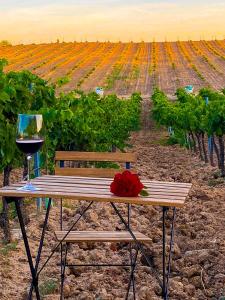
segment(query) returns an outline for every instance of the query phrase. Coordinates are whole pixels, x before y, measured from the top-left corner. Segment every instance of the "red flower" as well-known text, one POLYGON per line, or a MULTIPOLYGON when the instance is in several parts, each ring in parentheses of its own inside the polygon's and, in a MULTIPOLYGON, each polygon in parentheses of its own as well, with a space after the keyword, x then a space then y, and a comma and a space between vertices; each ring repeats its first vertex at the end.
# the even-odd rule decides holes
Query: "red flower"
POLYGON ((115 176, 113 181, 110 186, 110 191, 117 196, 128 197, 137 197, 138 195, 144 187, 144 186, 140 181, 140 180, 138 176, 139 175, 133 174, 129 171, 125 170, 122 174, 118 172, 115 176))

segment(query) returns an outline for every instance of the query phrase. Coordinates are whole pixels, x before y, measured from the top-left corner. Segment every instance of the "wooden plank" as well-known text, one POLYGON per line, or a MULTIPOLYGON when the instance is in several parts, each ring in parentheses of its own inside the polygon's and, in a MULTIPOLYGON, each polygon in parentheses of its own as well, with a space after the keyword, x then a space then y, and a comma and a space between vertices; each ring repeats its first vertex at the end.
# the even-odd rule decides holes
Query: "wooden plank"
MULTIPOLYGON (((75 243, 86 242, 134 242, 133 238, 132 237, 128 231, 71 231, 65 239, 65 242, 75 243)), ((137 240, 143 242, 151 242, 151 239, 145 235, 139 232, 135 231, 133 232, 137 240)), ((64 237, 66 235, 67 231, 56 231, 55 234, 58 240, 61 241, 64 237)))
MULTIPOLYGON (((75 194, 78 193, 85 193, 88 195, 99 195, 112 196, 109 189, 91 189, 87 187, 82 187, 78 188, 77 186, 71 187, 59 186, 43 185, 35 184, 36 187, 46 192, 62 192, 60 191, 66 192, 70 192, 75 194)), ((150 192, 149 190, 149 197, 160 198, 162 199, 183 200, 185 196, 185 194, 177 194, 158 192, 150 192)), ((20 187, 22 185, 18 184, 14 184, 13 186, 9 187, 8 186, 8 190, 15 190, 15 189, 20 187)))
POLYGON ((112 178, 114 177, 116 173, 125 171, 124 170, 124 169, 103 168, 66 168, 68 167, 62 168, 56 167, 55 169, 55 173, 56 175, 67 176, 75 176, 77 175, 91 177, 108 177, 112 178))
MULTIPOLYGON (((35 178, 35 180, 46 181, 48 180, 52 182, 52 181, 57 182, 69 182, 74 181, 72 182, 89 183, 95 185, 95 184, 99 184, 101 182, 103 184, 108 184, 113 181, 112 180, 111 178, 98 178, 90 177, 70 176, 72 177, 67 176, 63 177, 64 176, 50 175, 46 175, 41 177, 35 178)), ((176 187, 180 189, 189 189, 193 185, 189 184, 185 184, 185 185, 181 183, 172 184, 174 183, 173 181, 171 185, 170 182, 163 182, 145 181, 141 180, 142 183, 146 186, 150 186, 174 188, 176 187)))
POLYGON ((56 151, 55 156, 55 160, 57 161, 61 160, 74 161, 93 161, 112 162, 136 162, 136 155, 135 153, 131 153, 111 152, 86 152, 66 151, 56 151))
MULTIPOLYGON (((140 179, 143 184, 148 184, 161 185, 176 186, 189 188, 193 185, 190 183, 170 182, 162 181, 152 181, 148 180, 140 179)), ((103 178, 99 179, 98 177, 94 178, 88 178, 84 176, 73 176, 72 179, 76 180, 82 180, 93 181, 97 181, 101 180, 101 182, 108 182, 112 179, 107 178, 103 178)), ((46 179, 55 180, 59 179, 60 180, 66 180, 70 181, 71 179, 72 178, 66 177, 68 178, 62 178, 62 176, 58 175, 46 175, 37 178, 40 179, 44 178, 46 179)))
MULTIPOLYGON (((109 190, 110 188, 110 184, 99 184, 73 183, 74 182, 70 183, 68 182, 62 183, 47 181, 46 182, 40 181, 32 182, 36 185, 43 186, 49 185, 48 184, 52 186, 59 186, 63 185, 65 187, 69 187, 74 188, 78 187, 82 188, 83 187, 87 187, 91 189, 100 189, 104 190, 105 189, 109 190)), ((165 187, 161 186, 161 187, 150 186, 144 189, 147 190, 150 192, 166 193, 171 194, 169 193, 176 194, 184 194, 188 193, 190 189, 184 188, 180 189, 171 187, 165 187)))
POLYGON ((190 187, 193 185, 190 183, 176 182, 160 181, 154 181, 144 180, 140 180, 144 183, 142 184, 148 184, 149 182, 153 184, 157 184, 159 185, 163 184, 166 185, 181 186, 186 187, 190 187))
MULTIPOLYGON (((86 188, 104 191, 109 191, 110 187, 109 186, 111 185, 107 184, 99 184, 91 185, 93 184, 80 183, 68 182, 62 183, 51 181, 35 181, 35 183, 32 179, 32 183, 36 186, 42 188, 48 187, 49 186, 57 188, 58 187, 62 185, 64 189, 65 188, 70 188, 74 190, 74 189, 79 188, 86 188)), ((172 187, 167 188, 163 187, 159 187, 149 186, 146 190, 151 194, 156 194, 177 195, 183 195, 188 193, 190 189, 180 189, 172 187)), ((10 186, 11 187, 17 187, 21 186, 21 183, 17 183, 10 186)), ((24 180, 23 184, 27 183, 24 180)))
MULTIPOLYGON (((36 182, 38 181, 34 182, 32 181, 34 185, 44 186, 43 187, 50 185, 53 186, 59 186, 66 187, 74 189, 79 188, 86 188, 98 190, 105 190, 109 191, 110 189, 110 184, 105 185, 95 184, 96 185, 81 183, 66 183, 46 182, 40 182, 42 181, 36 182)), ((160 194, 165 194, 184 195, 189 193, 190 189, 184 188, 186 189, 181 189, 169 187, 156 187, 152 186, 151 188, 150 186, 144 189, 150 193, 154 193, 156 192, 160 194)))
MULTIPOLYGON (((111 194, 109 189, 109 185, 113 179, 101 178, 95 178, 71 176, 57 176, 47 175, 42 177, 36 178, 32 181, 34 185, 36 184, 41 190, 32 192, 26 191, 19 191, 18 187, 22 186, 26 182, 22 182, 0 189, 0 196, 17 197, 32 197, 34 198, 39 197, 62 198, 74 200, 81 200, 101 202, 106 202, 127 203, 141 205, 167 206, 182 207, 188 194, 189 190, 186 186, 179 183, 174 184, 174 182, 170 183, 171 182, 146 181, 149 192, 149 197, 118 197, 111 194)), ((191 188, 191 183, 187 185, 191 188)))
POLYGON ((62 191, 58 192, 41 190, 31 192, 12 189, 14 190, 6 189, 0 189, 0 196, 13 197, 25 197, 23 198, 29 197, 33 198, 40 197, 45 197, 57 199, 63 198, 67 199, 76 200, 80 200, 100 202, 107 202, 124 203, 140 205, 166 206, 175 207, 184 207, 185 197, 183 197, 183 200, 164 199, 160 197, 155 198, 150 196, 148 197, 119 197, 112 195, 100 195, 81 193, 75 193, 62 191))

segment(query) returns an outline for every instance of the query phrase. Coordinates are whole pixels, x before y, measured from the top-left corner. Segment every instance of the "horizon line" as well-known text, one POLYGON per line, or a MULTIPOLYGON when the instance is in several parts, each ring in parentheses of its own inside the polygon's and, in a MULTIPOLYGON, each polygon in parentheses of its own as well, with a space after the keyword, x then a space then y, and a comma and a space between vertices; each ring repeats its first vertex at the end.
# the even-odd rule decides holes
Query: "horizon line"
POLYGON ((38 45, 45 44, 52 44, 75 43, 121 43, 151 43, 155 42, 156 43, 175 42, 179 42, 179 41, 183 42, 194 41, 192 42, 205 41, 223 41, 225 40, 225 36, 224 38, 215 38, 217 37, 210 39, 199 38, 201 39, 184 39, 170 40, 164 39, 166 40, 156 41, 153 37, 152 41, 147 41, 143 40, 137 41, 129 40, 131 41, 124 41, 120 40, 116 41, 104 40, 106 41, 94 40, 83 40, 63 41, 65 40, 60 41, 60 39, 56 39, 56 41, 40 42, 27 42, 15 43, 15 44, 9 40, 6 39, 0 40, 0 45, 4 43, 9 43, 8 47, 9 46, 29 45, 34 45, 34 44, 38 45))

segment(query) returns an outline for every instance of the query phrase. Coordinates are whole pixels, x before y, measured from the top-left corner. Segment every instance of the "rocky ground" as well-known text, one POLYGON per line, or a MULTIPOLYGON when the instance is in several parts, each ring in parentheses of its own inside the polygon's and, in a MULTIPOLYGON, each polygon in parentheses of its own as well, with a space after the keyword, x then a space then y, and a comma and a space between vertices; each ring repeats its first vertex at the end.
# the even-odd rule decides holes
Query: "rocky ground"
MULTIPOLYGON (((191 182, 193 187, 184 208, 178 210, 177 215, 175 234, 175 239, 169 299, 178 300, 184 300, 225 299, 225 201, 225 186, 224 181, 217 177, 217 170, 203 163, 193 154, 178 146, 170 146, 166 145, 167 134, 162 130, 155 127, 148 120, 148 104, 146 100, 143 105, 143 130, 133 134, 130 141, 133 146, 131 150, 137 153, 138 161, 135 166, 142 178, 166 181, 191 182)), ((65 293, 65 299, 90 300, 115 300, 124 299, 128 280, 128 271, 123 268, 71 268, 66 270, 65 293)), ((1 245, 0 250, 0 300, 26 299, 29 272, 24 251, 23 241, 19 240, 8 247, 1 245)), ((152 241, 146 249, 149 257, 152 261, 155 270, 161 270, 161 244, 162 232, 161 209, 157 207, 138 207, 134 206, 132 210, 132 227, 151 237, 152 241)), ((69 248, 68 262, 128 262, 127 244, 118 245, 109 243, 104 245, 100 244, 92 245, 83 244, 79 246, 73 245, 69 248)), ((123 229, 123 227, 109 205, 97 203, 89 210, 77 228, 81 230, 89 229, 102 229, 106 230, 123 229)), ((140 254, 139 261, 140 266, 136 270, 136 287, 138 300, 155 300, 160 299, 161 290, 152 270, 146 267, 144 259, 140 254)), ((59 269, 60 254, 58 251, 40 277, 40 286, 42 295, 48 300, 59 299, 59 269)), ((29 203, 28 207, 30 218, 30 222, 27 228, 34 257, 43 221, 43 215, 35 213, 35 206, 29 203)), ((55 244, 54 230, 58 228, 59 212, 57 201, 51 211, 42 262, 46 258, 55 244)), ((85 206, 85 203, 76 203, 65 201, 63 216, 65 226, 71 224, 85 206)), ((121 209, 125 211, 126 207, 120 204, 121 209)), ((11 226, 18 227, 15 221, 11 226)), ((133 299, 131 294, 129 299, 133 299)))

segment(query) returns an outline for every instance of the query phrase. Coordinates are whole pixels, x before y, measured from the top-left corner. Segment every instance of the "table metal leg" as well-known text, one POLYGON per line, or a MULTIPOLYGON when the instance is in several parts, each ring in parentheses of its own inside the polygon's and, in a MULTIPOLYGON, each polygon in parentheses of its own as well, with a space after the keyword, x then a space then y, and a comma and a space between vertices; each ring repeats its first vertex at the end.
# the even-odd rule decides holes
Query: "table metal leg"
POLYGON ((168 295, 169 279, 171 268, 172 254, 173 248, 174 234, 175 218, 176 212, 176 208, 173 208, 173 213, 172 222, 170 230, 170 243, 168 259, 168 265, 166 265, 166 218, 167 212, 169 209, 169 207, 163 207, 162 226, 163 233, 162 236, 162 250, 163 256, 162 254, 163 272, 163 281, 159 278, 158 274, 153 267, 143 248, 142 243, 138 242, 129 225, 125 220, 120 212, 114 203, 111 202, 111 204, 117 214, 124 225, 131 235, 135 242, 138 249, 141 252, 150 268, 151 268, 159 283, 162 289, 162 296, 164 300, 168 300, 168 295))
POLYGON ((163 280, 162 295, 164 300, 167 300, 168 298, 169 279, 171 268, 172 255, 174 238, 174 229, 175 223, 176 209, 174 206, 173 211, 172 222, 170 228, 170 242, 168 258, 168 263, 166 266, 166 226, 165 221, 166 223, 166 214, 169 209, 168 207, 163 207, 162 227, 163 231, 163 245, 162 243, 163 251, 163 280))
MULTIPOLYGON (((41 256, 44 240, 46 230, 49 216, 49 214, 51 206, 51 197, 48 202, 45 218, 42 230, 42 232, 39 244, 38 253, 36 259, 35 265, 36 279, 38 283, 38 278, 37 274, 38 268, 40 262, 41 256)), ((32 281, 29 293, 28 299, 32 299, 32 293, 34 285, 34 282, 32 281)))
POLYGON ((162 249, 163 255, 162 259, 163 273, 163 281, 162 294, 164 300, 166 296, 166 233, 165 222, 165 218, 166 212, 168 208, 167 207, 163 207, 162 227, 163 232, 162 239, 162 249))
POLYGON ((119 217, 121 221, 129 232, 135 242, 136 245, 139 251, 141 252, 150 268, 152 269, 152 273, 153 272, 161 287, 161 288, 163 287, 161 279, 160 279, 158 274, 155 269, 154 269, 152 264, 149 258, 146 254, 142 245, 136 238, 134 234, 130 228, 129 227, 127 223, 118 209, 113 202, 110 202, 116 213, 119 217))
MULTIPOLYGON (((26 252, 30 269, 32 277, 32 282, 34 286, 35 291, 37 300, 40 300, 40 295, 38 285, 37 275, 36 271, 34 267, 32 258, 26 232, 22 214, 20 206, 20 203, 21 199, 15 199, 15 205, 20 226, 22 234, 26 252)), ((28 298, 30 300, 31 298, 30 299, 28 298)))
POLYGON ((172 253, 174 242, 174 231, 175 221, 176 213, 176 209, 174 206, 173 210, 173 214, 171 227, 170 234, 170 245, 169 252, 168 263, 168 267, 166 283, 166 290, 165 299, 167 300, 168 298, 169 281, 169 278, 171 270, 172 253))
MULTIPOLYGON (((60 296, 62 300, 63 289, 62 286, 63 267, 63 246, 61 243, 60 248, 61 264, 60 263, 61 275, 61 296, 60 296)), ((60 229, 62 232, 63 228, 63 200, 61 197, 60 202, 60 229)))

